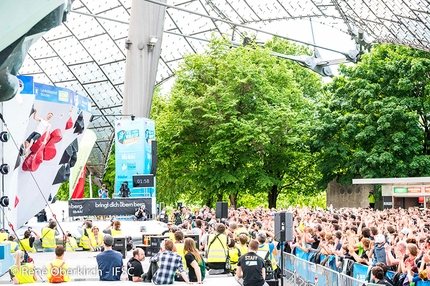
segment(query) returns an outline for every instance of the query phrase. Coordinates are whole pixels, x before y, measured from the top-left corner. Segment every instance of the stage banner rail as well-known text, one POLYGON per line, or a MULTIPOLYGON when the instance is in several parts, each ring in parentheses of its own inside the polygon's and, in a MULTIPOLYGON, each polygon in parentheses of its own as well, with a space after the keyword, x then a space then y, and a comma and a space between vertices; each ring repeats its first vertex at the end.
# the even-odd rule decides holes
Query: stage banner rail
POLYGON ((68 201, 69 217, 82 216, 109 215, 133 215, 140 206, 144 206, 149 212, 152 208, 152 202, 151 198, 128 198, 106 199, 98 199, 88 199, 70 200, 68 201))

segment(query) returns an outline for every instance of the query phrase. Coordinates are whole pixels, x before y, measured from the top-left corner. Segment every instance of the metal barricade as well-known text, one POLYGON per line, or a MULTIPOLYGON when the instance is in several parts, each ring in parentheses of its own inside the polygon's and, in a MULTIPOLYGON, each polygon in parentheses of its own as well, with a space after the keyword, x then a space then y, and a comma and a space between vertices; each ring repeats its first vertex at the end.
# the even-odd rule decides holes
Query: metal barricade
POLYGON ((345 274, 321 265, 318 265, 284 252, 282 255, 284 263, 283 272, 284 285, 289 286, 309 286, 313 285, 318 286, 334 285, 349 286, 372 286, 377 284, 365 282, 364 280, 351 277, 345 274))

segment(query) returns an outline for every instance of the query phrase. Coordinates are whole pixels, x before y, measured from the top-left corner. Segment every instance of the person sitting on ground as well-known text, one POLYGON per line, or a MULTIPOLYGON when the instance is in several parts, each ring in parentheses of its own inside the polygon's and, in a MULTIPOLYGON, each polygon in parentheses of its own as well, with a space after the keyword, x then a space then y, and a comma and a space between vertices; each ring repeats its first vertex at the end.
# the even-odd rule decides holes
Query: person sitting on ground
POLYGON ((56 245, 56 235, 58 235, 58 231, 56 229, 57 224, 56 221, 51 219, 48 224, 48 226, 44 227, 42 230, 42 235, 40 239, 42 240, 42 247, 44 252, 54 252, 56 245))
POLYGON ((106 227, 103 231, 103 233, 112 235, 114 237, 118 236, 122 236, 121 223, 119 220, 113 220, 110 225, 106 227))
POLYGON ((74 252, 78 249, 78 245, 75 237, 73 237, 71 233, 68 231, 67 230, 64 236, 61 240, 62 241, 64 241, 66 246, 66 251, 69 252, 74 252))
POLYGON ((145 255, 143 249, 139 248, 136 248, 133 252, 133 256, 127 263, 127 272, 129 281, 138 282, 142 282, 143 280, 142 276, 144 273, 141 261, 145 260, 145 255))
POLYGON ((203 259, 197 250, 195 246, 195 241, 191 238, 186 238, 184 242, 184 249, 185 255, 186 265, 189 271, 188 275, 190 282, 197 282, 197 284, 202 284, 205 277, 205 273, 206 269, 205 267, 205 263, 203 259))
POLYGON ((107 233, 103 238, 104 251, 98 254, 96 257, 98 268, 99 277, 100 281, 119 281, 122 273, 123 263, 122 257, 121 253, 115 250, 112 250, 112 245, 113 247, 114 240, 112 236, 107 233))
POLYGON ((207 241, 207 264, 210 269, 224 269, 228 274, 230 270, 225 270, 228 253, 228 237, 224 233, 226 229, 224 224, 220 223, 216 225, 216 233, 210 234, 207 241))
POLYGON ((10 244, 10 251, 11 253, 15 253, 19 248, 18 243, 15 241, 16 239, 14 235, 9 235, 8 240, 7 240, 2 243, 6 243, 10 244))
POLYGON ((263 259, 256 254, 259 249, 259 244, 257 240, 251 240, 249 243, 249 252, 245 255, 241 256, 238 263, 237 268, 236 276, 235 277, 238 283, 242 286, 246 285, 261 286, 268 286, 267 282, 265 281, 266 275, 264 266, 265 264, 263 259))
POLYGON ((186 272, 183 266, 181 257, 177 253, 173 252, 174 245, 172 241, 167 238, 164 242, 164 247, 165 251, 160 252, 153 256, 150 261, 151 263, 158 262, 158 269, 154 274, 152 278, 154 284, 158 285, 162 285, 173 284, 174 282, 175 273, 178 271, 184 280, 187 284, 192 284, 188 279, 186 272))
POLYGON ((175 232, 174 235, 175 240, 174 247, 173 251, 179 254, 180 255, 184 266, 186 265, 184 249, 184 245, 183 241, 184 239, 184 235, 182 231, 179 230, 175 232))
POLYGON ((19 250, 14 253, 15 264, 10 267, 8 271, 11 279, 13 282, 13 284, 18 284, 33 283, 37 281, 37 276, 36 272, 32 263, 28 263, 24 261, 24 252, 20 250, 19 250))
POLYGON ((0 228, 0 242, 6 241, 7 240, 9 235, 6 229, 2 228, 0 228))
POLYGON ((68 266, 64 259, 64 255, 65 251, 64 247, 61 245, 57 245, 55 249, 55 256, 56 256, 54 260, 46 265, 47 269, 47 279, 50 283, 69 282, 71 281, 70 277, 68 274, 68 266))
POLYGON ((34 245, 34 241, 40 239, 40 237, 30 226, 24 233, 24 238, 21 239, 19 243, 19 245, 20 249, 25 251, 29 253, 33 253, 37 251, 35 250, 34 245), (34 234, 34 236, 31 235, 34 234))
POLYGON ((99 228, 96 226, 94 226, 93 225, 92 230, 89 235, 90 243, 90 247, 91 251, 95 252, 98 251, 102 251, 103 245, 103 235, 99 232, 99 228))
POLYGON ((90 240, 89 236, 91 232, 92 226, 92 221, 90 220, 84 219, 83 225, 80 228, 79 226, 80 233, 81 231, 81 236, 79 244, 84 250, 90 250, 90 240))

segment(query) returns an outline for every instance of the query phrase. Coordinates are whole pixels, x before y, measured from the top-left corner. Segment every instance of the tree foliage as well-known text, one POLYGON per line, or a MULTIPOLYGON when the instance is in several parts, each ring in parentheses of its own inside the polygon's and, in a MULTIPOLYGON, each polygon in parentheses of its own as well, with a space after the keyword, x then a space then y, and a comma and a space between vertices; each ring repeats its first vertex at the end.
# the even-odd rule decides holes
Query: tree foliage
POLYGON ((428 176, 430 172, 429 141, 430 137, 429 126, 430 103, 429 90, 430 53, 424 52, 405 47, 392 45, 378 45, 355 66, 341 68, 341 76, 337 77, 327 88, 327 99, 322 102, 318 113, 319 123, 314 126, 311 139, 313 150, 317 152, 320 159, 318 167, 322 174, 321 186, 326 186, 328 182, 337 177, 342 184, 350 184, 353 178, 401 177, 416 176, 428 176))
POLYGON ((315 113, 314 104, 321 86, 320 78, 311 72, 300 67, 292 62, 274 57, 269 49, 279 52, 290 51, 302 52, 299 48, 284 41, 272 41, 266 49, 254 45, 232 49, 222 40, 214 39, 205 53, 188 55, 177 73, 177 79, 170 95, 154 97, 151 115, 156 121, 158 144, 157 196, 159 201, 172 202, 186 198, 213 206, 216 201, 230 199, 230 203, 234 206, 238 197, 244 194, 267 197, 270 207, 274 207, 279 193, 284 192, 302 193, 316 191, 312 186, 315 180, 314 159, 306 144, 315 113))

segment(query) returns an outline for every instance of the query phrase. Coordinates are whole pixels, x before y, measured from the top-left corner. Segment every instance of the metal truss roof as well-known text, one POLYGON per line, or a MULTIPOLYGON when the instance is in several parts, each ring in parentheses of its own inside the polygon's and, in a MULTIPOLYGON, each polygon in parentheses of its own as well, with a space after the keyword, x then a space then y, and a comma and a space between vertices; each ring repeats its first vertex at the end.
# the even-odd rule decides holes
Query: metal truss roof
MULTIPOLYGON (((430 12, 428 1, 410 0, 392 0, 388 1, 376 0, 262 0, 178 0, 168 2, 165 19, 162 51, 157 74, 156 84, 161 85, 174 76, 183 55, 203 51, 211 37, 222 35, 233 41, 241 42, 243 37, 251 35, 259 39, 267 39, 276 36, 316 46, 321 50, 347 52, 339 50, 343 39, 351 40, 352 35, 358 36, 359 29, 363 30, 365 35, 374 42, 384 42, 405 45, 428 51, 430 51, 430 12), (315 33, 309 33, 309 19, 315 26, 315 33)), ((35 81, 71 89, 93 100, 96 118, 88 127, 96 131, 98 139, 88 162, 89 169, 95 174, 102 174, 112 144, 115 114, 121 114, 125 63, 125 42, 127 38, 131 4, 131 0, 75 0, 66 22, 62 25, 46 33, 44 37, 31 47, 20 74, 35 76, 35 81)), ((355 42, 349 41, 350 47, 355 48, 355 42)), ((154 0, 140 0, 155 3, 159 3, 154 0)))

